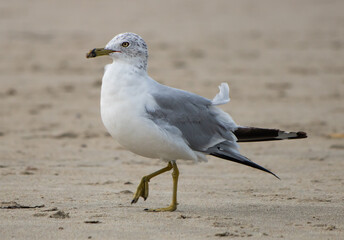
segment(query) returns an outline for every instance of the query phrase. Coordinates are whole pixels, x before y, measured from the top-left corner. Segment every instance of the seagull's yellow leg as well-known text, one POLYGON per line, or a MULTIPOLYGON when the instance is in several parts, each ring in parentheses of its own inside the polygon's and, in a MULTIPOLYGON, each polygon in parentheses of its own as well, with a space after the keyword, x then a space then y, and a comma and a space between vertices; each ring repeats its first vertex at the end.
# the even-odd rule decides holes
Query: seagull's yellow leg
POLYGON ((172 164, 173 172, 172 171, 173 185, 173 192, 172 201, 171 205, 165 208, 151 209, 145 209, 146 211, 151 212, 164 212, 169 211, 171 212, 176 210, 177 208, 177 187, 178 183, 179 171, 177 165, 175 161, 172 161, 168 164, 172 164))
POLYGON ((148 196, 149 192, 149 188, 148 184, 151 178, 170 170, 173 168, 173 163, 171 162, 169 162, 167 166, 167 167, 161 169, 153 173, 143 177, 141 180, 140 184, 138 185, 137 190, 131 203, 132 204, 137 202, 140 196, 141 197, 145 199, 143 200, 146 200, 148 196))

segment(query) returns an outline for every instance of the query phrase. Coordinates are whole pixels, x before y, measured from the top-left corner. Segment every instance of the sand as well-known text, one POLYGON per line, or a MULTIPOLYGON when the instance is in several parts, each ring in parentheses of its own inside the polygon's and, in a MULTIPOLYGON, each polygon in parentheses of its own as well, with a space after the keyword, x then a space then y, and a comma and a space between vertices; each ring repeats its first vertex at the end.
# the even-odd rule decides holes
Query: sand
POLYGON ((2 1, 0 9, 0 48, 2 52, 0 60, 0 239, 230 239, 344 239, 344 49, 343 1, 204 1, 65 1, 18 1, 2 1), (232 115, 236 122, 242 125, 307 131, 309 138, 304 140, 241 144, 241 153, 282 177, 280 181, 268 174, 242 165, 210 157, 208 163, 197 164, 179 161, 180 179, 177 211, 170 213, 145 213, 143 208, 164 207, 170 203, 172 186, 171 174, 164 174, 151 181, 149 199, 130 205, 133 193, 142 176, 165 166, 161 161, 137 156, 120 147, 107 133, 101 122, 99 111, 100 84, 104 65, 110 62, 109 58, 85 59, 86 52, 95 47, 103 47, 115 34, 127 31, 137 32, 147 41, 150 50, 149 74, 161 83, 190 91, 211 98, 217 93, 220 82, 229 82, 231 102, 221 107, 232 115))

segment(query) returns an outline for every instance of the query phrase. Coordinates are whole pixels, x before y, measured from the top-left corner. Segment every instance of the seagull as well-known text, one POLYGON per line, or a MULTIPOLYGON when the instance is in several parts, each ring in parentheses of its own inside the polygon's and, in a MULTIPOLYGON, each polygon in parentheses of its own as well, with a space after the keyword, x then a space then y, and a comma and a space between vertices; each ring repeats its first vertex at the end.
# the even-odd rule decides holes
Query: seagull
POLYGON ((206 156, 210 155, 249 166, 266 172, 280 178, 269 170, 255 163, 239 153, 237 142, 248 142, 306 138, 307 134, 301 131, 297 132, 288 132, 277 129, 271 129, 241 126, 236 124, 229 114, 216 107, 229 102, 229 87, 227 83, 221 83, 218 94, 211 100, 189 92, 163 85, 152 79, 147 73, 148 51, 147 45, 141 37, 134 33, 127 32, 116 35, 104 48, 95 48, 87 53, 86 58, 94 58, 100 56, 110 56, 114 62, 105 66, 105 70, 102 80, 100 105, 102 122, 110 134, 120 145, 134 153, 149 158, 161 159, 166 162, 167 166, 142 178, 131 203, 136 203, 141 196, 145 201, 149 194, 149 183, 151 179, 162 173, 172 170, 173 187, 172 202, 168 207, 153 209, 144 209, 150 212, 158 212, 175 211, 177 207, 177 189, 179 173, 176 160, 182 160, 207 161, 206 156))

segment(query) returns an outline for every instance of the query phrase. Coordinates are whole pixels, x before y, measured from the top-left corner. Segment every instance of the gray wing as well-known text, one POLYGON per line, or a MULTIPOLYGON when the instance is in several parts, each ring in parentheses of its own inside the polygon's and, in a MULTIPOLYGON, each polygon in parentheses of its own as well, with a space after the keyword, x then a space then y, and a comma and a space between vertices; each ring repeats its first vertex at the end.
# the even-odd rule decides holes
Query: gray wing
POLYGON ((267 169, 253 162, 239 153, 236 141, 237 139, 233 133, 238 127, 228 114, 213 106, 211 101, 195 94, 172 88, 167 87, 159 89, 161 91, 153 91, 152 96, 156 102, 158 107, 153 110, 146 109, 148 117, 154 122, 161 127, 165 127, 166 130, 171 128, 165 125, 176 127, 181 133, 183 137, 188 143, 191 149, 215 156, 224 159, 232 161, 252 167, 269 173, 278 178, 279 177, 267 169))
POLYGON ((158 107, 153 110, 146 109, 149 118, 160 126, 169 125, 178 128, 191 148, 196 151, 206 152, 208 148, 213 146, 218 143, 229 140, 235 142, 236 139, 231 130, 235 124, 229 116, 221 110, 213 106, 211 100, 205 98, 189 92, 164 86, 164 88, 151 94, 158 106, 158 107))

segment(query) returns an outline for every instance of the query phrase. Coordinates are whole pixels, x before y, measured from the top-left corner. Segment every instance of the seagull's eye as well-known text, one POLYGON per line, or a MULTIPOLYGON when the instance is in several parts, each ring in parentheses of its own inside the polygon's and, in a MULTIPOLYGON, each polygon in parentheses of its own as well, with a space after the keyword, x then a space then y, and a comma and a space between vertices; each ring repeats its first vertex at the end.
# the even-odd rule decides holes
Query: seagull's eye
POLYGON ((120 45, 123 47, 128 47, 130 45, 129 42, 124 42, 120 45))

